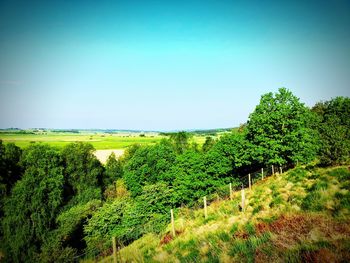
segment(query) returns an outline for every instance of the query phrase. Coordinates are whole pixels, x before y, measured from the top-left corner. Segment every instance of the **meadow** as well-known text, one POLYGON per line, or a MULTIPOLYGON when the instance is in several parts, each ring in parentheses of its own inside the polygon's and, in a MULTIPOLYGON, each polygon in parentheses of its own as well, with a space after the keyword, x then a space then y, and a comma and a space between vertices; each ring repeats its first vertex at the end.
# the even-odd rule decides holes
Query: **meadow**
MULTIPOLYGON (((11 142, 21 148, 25 148, 35 142, 39 142, 46 143, 53 147, 62 148, 68 144, 74 142, 87 142, 93 145, 96 150, 121 149, 124 149, 133 144, 152 145, 168 137, 155 133, 146 133, 144 136, 139 133, 108 133, 86 132, 77 133, 57 132, 47 132, 43 133, 26 134, 16 133, 0 133, 0 139, 5 143, 11 142)), ((196 135, 191 139, 200 145, 204 143, 206 136, 196 135)))

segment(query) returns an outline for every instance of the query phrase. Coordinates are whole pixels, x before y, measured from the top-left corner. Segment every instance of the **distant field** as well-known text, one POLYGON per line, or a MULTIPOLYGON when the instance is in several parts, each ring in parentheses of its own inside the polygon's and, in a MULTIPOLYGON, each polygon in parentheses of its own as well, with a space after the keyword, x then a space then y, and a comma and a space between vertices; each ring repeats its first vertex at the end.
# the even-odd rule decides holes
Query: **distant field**
POLYGON ((158 142, 165 137, 157 135, 142 137, 138 135, 114 134, 87 134, 65 133, 48 133, 46 134, 0 134, 0 139, 5 142, 11 142, 15 143, 18 147, 24 148, 35 142, 40 142, 47 143, 52 146, 57 146, 55 147, 61 148, 70 143, 79 141, 91 143, 95 149, 99 150, 110 149, 123 149, 135 143, 140 144, 153 144, 158 142))
MULTIPOLYGON (((127 134, 89 133, 59 133, 51 132, 53 133, 39 134, 14 134, 0 133, 0 138, 4 143, 10 142, 14 142, 18 147, 24 148, 35 142, 43 142, 56 147, 61 148, 70 143, 79 141, 83 142, 87 142, 92 144, 96 150, 119 149, 124 149, 129 146, 133 144, 149 145, 154 144, 158 142, 163 138, 167 138, 166 136, 162 136, 157 134, 147 135, 147 133, 145 137, 140 137, 139 134, 127 134)), ((194 136, 193 140, 201 146, 205 140, 205 136, 194 136)))

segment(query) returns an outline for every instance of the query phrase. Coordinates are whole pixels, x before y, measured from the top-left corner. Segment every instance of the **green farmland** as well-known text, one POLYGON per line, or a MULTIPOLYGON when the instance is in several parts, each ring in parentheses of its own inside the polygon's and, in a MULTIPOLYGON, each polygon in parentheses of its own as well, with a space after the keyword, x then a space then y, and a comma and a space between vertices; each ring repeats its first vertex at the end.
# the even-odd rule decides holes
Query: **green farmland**
POLYGON ((137 135, 102 134, 100 133, 95 134, 57 133, 47 133, 45 134, 0 134, 0 139, 5 142, 11 142, 15 143, 18 147, 24 148, 35 142, 43 142, 56 147, 61 148, 70 143, 79 141, 84 142, 88 142, 92 144, 96 150, 111 149, 122 149, 136 143, 139 144, 153 144, 160 141, 164 137, 158 135, 141 137, 137 135))
MULTIPOLYGON (((149 145, 154 144, 167 137, 156 134, 149 135, 147 134, 143 137, 136 133, 118 133, 114 134, 102 133, 66 133, 48 132, 41 134, 30 134, 8 133, 0 133, 0 140, 6 143, 11 142, 22 148, 26 147, 33 143, 38 142, 46 143, 55 147, 61 148, 70 143, 79 141, 91 143, 96 150, 119 149, 123 149, 133 144, 149 145)), ((195 136, 191 139, 200 145, 204 144, 205 136, 195 136)))

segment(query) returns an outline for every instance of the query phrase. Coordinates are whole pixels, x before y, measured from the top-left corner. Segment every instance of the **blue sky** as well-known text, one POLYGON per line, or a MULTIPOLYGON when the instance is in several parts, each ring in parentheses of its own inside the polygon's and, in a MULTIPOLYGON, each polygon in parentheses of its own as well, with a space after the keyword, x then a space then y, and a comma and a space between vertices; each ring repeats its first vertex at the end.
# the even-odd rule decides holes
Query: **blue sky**
POLYGON ((336 96, 350 96, 350 0, 313 1, 153 1, 32 1, 0 1, 0 127, 93 128, 164 130, 233 127, 245 122, 263 94, 285 86, 309 106, 321 100, 327 100, 336 96))

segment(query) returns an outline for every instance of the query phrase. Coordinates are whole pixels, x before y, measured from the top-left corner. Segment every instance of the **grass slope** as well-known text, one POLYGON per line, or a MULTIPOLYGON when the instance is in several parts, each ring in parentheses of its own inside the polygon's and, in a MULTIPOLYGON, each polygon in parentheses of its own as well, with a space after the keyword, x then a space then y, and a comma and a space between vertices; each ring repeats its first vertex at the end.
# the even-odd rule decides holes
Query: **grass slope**
MULTIPOLYGON (((232 200, 223 200, 212 203, 208 208, 208 218, 204 219, 202 210, 191 210, 182 208, 176 211, 175 220, 177 235, 174 239, 170 233, 170 226, 160 235, 148 234, 121 250, 119 256, 125 262, 350 262, 350 172, 346 166, 323 169, 310 167, 299 167, 284 173, 267 178, 254 185, 252 191, 246 190, 246 209, 244 213, 240 211, 241 193, 235 192, 232 200)), ((112 262, 112 257, 103 259, 104 262, 112 262)))

